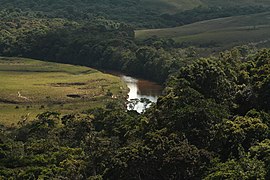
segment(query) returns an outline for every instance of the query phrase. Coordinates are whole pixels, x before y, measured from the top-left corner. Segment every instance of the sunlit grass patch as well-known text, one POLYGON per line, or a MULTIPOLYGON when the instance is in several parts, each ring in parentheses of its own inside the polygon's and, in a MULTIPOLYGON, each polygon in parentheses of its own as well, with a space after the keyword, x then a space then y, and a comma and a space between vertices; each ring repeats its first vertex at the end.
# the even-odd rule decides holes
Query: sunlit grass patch
POLYGON ((126 95, 126 85, 117 77, 102 73, 94 69, 86 67, 38 61, 36 60, 16 58, 0 58, 0 122, 1 122, 7 125, 16 124, 21 118, 26 116, 32 118, 36 116, 39 113, 46 111, 58 111, 62 113, 71 113, 80 112, 89 108, 102 106, 111 99, 107 92, 109 91, 119 99, 123 99, 126 95))

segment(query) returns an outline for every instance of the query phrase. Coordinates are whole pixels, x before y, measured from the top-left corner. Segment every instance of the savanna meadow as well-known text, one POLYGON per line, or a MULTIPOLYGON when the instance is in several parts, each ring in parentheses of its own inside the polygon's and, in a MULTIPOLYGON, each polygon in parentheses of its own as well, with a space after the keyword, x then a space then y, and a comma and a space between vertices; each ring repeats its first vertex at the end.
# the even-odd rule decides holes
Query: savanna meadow
POLYGON ((238 180, 270 180, 270 0, 264 0, 93 0, 0 0, 0 180, 48 180, 104 180, 221 180, 225 179, 238 180))

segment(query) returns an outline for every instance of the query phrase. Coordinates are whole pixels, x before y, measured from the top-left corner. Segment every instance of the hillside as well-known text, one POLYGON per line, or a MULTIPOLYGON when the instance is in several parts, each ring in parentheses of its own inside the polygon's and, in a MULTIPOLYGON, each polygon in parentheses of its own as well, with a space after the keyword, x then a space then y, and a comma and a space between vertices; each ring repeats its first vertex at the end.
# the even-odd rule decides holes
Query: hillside
MULTIPOLYGON (((105 0, 99 1, 95 0, 87 1, 82 0, 68 1, 67 0, 57 1, 45 0, 36 2, 31 0, 26 0, 22 1, 18 0, 2 0, 0 3, 0 10, 7 10, 16 9, 16 13, 22 11, 30 14, 34 12, 39 14, 39 17, 60 18, 79 21, 86 20, 88 21, 100 17, 107 19, 126 23, 137 29, 142 28, 155 28, 174 27, 181 24, 181 19, 179 23, 179 17, 174 15, 179 13, 183 13, 188 10, 193 10, 197 8, 207 8, 211 7, 215 8, 227 8, 226 10, 230 11, 230 8, 245 8, 250 7, 250 9, 263 9, 270 6, 270 2, 266 0, 259 1, 253 0, 227 1, 219 0, 215 1, 211 0, 140 0, 127 0, 123 1, 119 0, 105 0), (168 21, 167 16, 172 16, 168 21)), ((233 11, 235 15, 244 15, 235 10, 233 11)), ((225 16, 218 16, 220 17, 227 17, 225 16)), ((226 16, 230 16, 230 14, 226 16)))
POLYGON ((87 109, 103 105, 106 102, 111 99, 111 94, 121 98, 125 96, 125 84, 117 77, 102 73, 96 70, 86 67, 63 64, 51 63, 28 59, 14 58, 0 58, 0 122, 9 125, 16 122, 26 115, 29 118, 33 118, 39 113, 46 111, 58 111, 64 113, 69 113, 80 112, 87 109))
POLYGON ((211 6, 244 6, 248 5, 255 6, 253 5, 258 6, 270 6, 270 1, 266 0, 234 0, 236 1, 230 0, 201 0, 201 1, 204 5, 211 6))
POLYGON ((142 0, 142 2, 146 7, 155 9, 161 13, 170 13, 170 14, 195 8, 200 6, 207 7, 217 7, 215 6, 223 7, 244 6, 270 6, 270 1, 266 0, 259 1, 255 0, 240 0, 234 1, 214 0, 142 0))
POLYGON ((233 45, 253 42, 257 42, 264 41, 269 39, 270 25, 270 12, 257 14, 232 17, 222 18, 217 19, 198 22, 191 24, 183 26, 172 28, 140 30, 136 31, 136 39, 145 39, 150 37, 155 36, 163 38, 171 38, 178 42, 183 43, 195 45, 206 46, 224 46, 229 47, 233 45))
POLYGON ((142 2, 146 7, 151 8, 156 10, 160 13, 167 13, 172 14, 181 11, 192 9, 202 5, 204 4, 199 0, 143 0, 142 2))

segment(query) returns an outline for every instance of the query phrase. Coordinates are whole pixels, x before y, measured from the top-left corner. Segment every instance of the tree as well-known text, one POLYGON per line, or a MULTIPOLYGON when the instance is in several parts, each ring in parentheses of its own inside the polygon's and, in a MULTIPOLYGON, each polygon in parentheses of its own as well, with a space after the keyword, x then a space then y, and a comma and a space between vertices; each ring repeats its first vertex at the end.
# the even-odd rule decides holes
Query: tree
POLYGON ((225 104, 232 100, 236 89, 234 80, 234 76, 231 72, 226 70, 222 68, 222 66, 218 60, 208 59, 200 59, 189 65, 181 69, 179 73, 177 78, 180 79, 182 78, 189 82, 191 87, 199 92, 207 98, 211 98, 215 99, 219 103, 225 104))
POLYGON ((150 126, 155 126, 155 128, 160 129, 165 127, 169 130, 173 132, 178 132, 183 133, 190 142, 198 147, 203 147, 205 148, 210 146, 212 140, 216 134, 215 125, 221 122, 224 117, 225 119, 228 115, 226 109, 221 105, 216 104, 213 100, 209 99, 205 99, 199 92, 191 88, 176 88, 176 89, 164 96, 159 98, 156 106, 153 107, 154 111, 149 118, 150 126))
POLYGON ((229 120, 227 119, 223 120, 223 122, 217 125, 217 128, 219 132, 217 136, 216 137, 216 143, 217 141, 216 147, 212 147, 219 152, 218 153, 222 155, 222 159, 225 158, 225 159, 229 157, 229 156, 238 157, 242 154, 242 150, 247 151, 253 145, 265 139, 268 135, 269 127, 260 120, 261 119, 255 118, 238 116, 234 118, 229 120))
POLYGON ((208 174, 204 179, 204 180, 208 180, 229 179, 239 179, 244 180, 261 179, 265 179, 266 173, 266 171, 265 166, 263 162, 255 158, 245 157, 242 158, 238 160, 232 159, 227 161, 223 163, 221 162, 214 164, 213 168, 211 168, 209 173, 208 174))
POLYGON ((267 176, 266 174, 266 179, 269 179, 270 177, 270 139, 266 139, 259 143, 258 143, 250 148, 250 152, 251 156, 256 158, 264 162, 266 166, 267 176))

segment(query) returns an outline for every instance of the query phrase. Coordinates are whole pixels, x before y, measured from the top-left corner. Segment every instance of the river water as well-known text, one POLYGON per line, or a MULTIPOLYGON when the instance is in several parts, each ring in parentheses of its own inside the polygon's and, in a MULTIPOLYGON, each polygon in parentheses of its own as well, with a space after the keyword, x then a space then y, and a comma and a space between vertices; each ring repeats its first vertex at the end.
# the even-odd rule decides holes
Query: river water
POLYGON ((149 81, 141 79, 137 79, 129 76, 123 75, 118 75, 126 84, 129 89, 128 98, 127 100, 133 103, 128 103, 127 107, 129 111, 130 110, 135 110, 140 113, 144 111, 150 104, 147 105, 147 103, 140 102, 140 100, 145 98, 149 100, 149 102, 153 102, 155 103, 160 95, 161 95, 163 89, 162 86, 156 83, 149 81))

